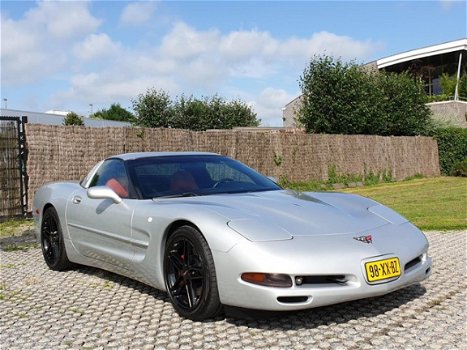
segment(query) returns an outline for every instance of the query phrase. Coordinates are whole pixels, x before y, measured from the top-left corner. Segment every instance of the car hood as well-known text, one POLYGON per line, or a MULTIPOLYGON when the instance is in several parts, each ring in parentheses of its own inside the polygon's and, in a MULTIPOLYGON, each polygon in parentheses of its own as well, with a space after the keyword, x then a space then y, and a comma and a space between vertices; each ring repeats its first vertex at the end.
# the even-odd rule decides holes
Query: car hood
POLYGON ((295 236, 308 236, 363 232, 392 222, 382 216, 379 212, 392 211, 371 200, 360 196, 340 193, 324 192, 311 192, 303 193, 285 190, 275 191, 215 195, 174 199, 179 203, 207 206, 212 210, 225 217, 229 226, 240 234, 252 241, 263 241, 291 239, 295 236), (385 210, 370 210, 376 207, 380 207, 385 210))

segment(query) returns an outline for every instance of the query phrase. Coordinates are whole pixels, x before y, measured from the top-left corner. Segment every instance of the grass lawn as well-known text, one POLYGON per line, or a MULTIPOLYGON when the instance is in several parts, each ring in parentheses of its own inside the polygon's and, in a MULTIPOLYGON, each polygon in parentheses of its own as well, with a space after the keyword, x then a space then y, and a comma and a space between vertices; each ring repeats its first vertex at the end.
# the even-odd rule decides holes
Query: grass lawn
POLYGON ((467 178, 455 177, 440 177, 436 178, 431 178, 417 179, 391 183, 385 183, 372 186, 343 189, 342 192, 354 193, 369 197, 390 207, 406 217, 416 225, 423 230, 448 230, 467 229, 467 178))
MULTIPOLYGON (((440 177, 436 178, 423 178, 390 183, 384 183, 376 185, 343 189, 338 191, 358 194, 369 197, 390 207, 397 211, 423 230, 450 230, 467 229, 467 178, 455 177, 440 177)), ((13 220, 0 223, 0 238, 15 236, 21 236, 25 231, 33 229, 33 220, 13 220)), ((327 189, 325 185, 317 183, 308 183, 306 184, 292 184, 290 188, 307 191, 327 189)))
POLYGON ((16 220, 12 220, 0 222, 0 239, 5 237, 22 236, 25 231, 34 229, 34 223, 32 219, 18 219, 16 220))

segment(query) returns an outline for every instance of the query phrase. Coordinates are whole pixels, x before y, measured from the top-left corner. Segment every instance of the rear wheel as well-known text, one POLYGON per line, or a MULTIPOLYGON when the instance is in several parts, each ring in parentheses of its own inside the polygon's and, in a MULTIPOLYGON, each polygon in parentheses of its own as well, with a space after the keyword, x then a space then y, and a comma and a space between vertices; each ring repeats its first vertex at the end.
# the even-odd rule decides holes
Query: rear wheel
POLYGON ((222 308, 219 297, 214 263, 210 249, 206 241, 199 231, 190 226, 182 226, 175 231, 167 240, 164 259, 164 274, 167 293, 175 309, 182 316, 194 320, 201 320, 213 317, 219 314, 222 308))
POLYGON ((41 226, 41 246, 44 259, 49 268, 53 270, 60 271, 68 269, 71 265, 70 261, 68 260, 64 244, 63 236, 59 219, 55 208, 50 207, 44 211, 41 226))

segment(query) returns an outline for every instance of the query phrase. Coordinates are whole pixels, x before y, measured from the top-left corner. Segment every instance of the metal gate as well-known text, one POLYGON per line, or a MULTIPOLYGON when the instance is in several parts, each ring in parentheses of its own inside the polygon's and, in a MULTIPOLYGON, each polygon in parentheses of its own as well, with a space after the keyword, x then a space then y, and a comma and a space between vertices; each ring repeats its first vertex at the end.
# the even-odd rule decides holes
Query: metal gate
POLYGON ((28 197, 27 192, 28 179, 27 174, 27 154, 25 128, 25 123, 27 123, 27 117, 8 117, 0 116, 0 220, 13 217, 24 216, 27 214, 28 197))

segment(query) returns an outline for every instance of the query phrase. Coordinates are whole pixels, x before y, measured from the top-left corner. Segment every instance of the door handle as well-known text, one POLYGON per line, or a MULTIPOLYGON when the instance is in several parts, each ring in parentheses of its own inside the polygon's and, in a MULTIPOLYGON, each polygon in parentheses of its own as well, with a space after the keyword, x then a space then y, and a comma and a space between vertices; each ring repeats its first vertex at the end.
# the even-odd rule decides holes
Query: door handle
POLYGON ((80 196, 77 196, 73 197, 73 203, 75 204, 79 204, 81 202, 82 198, 80 196))

